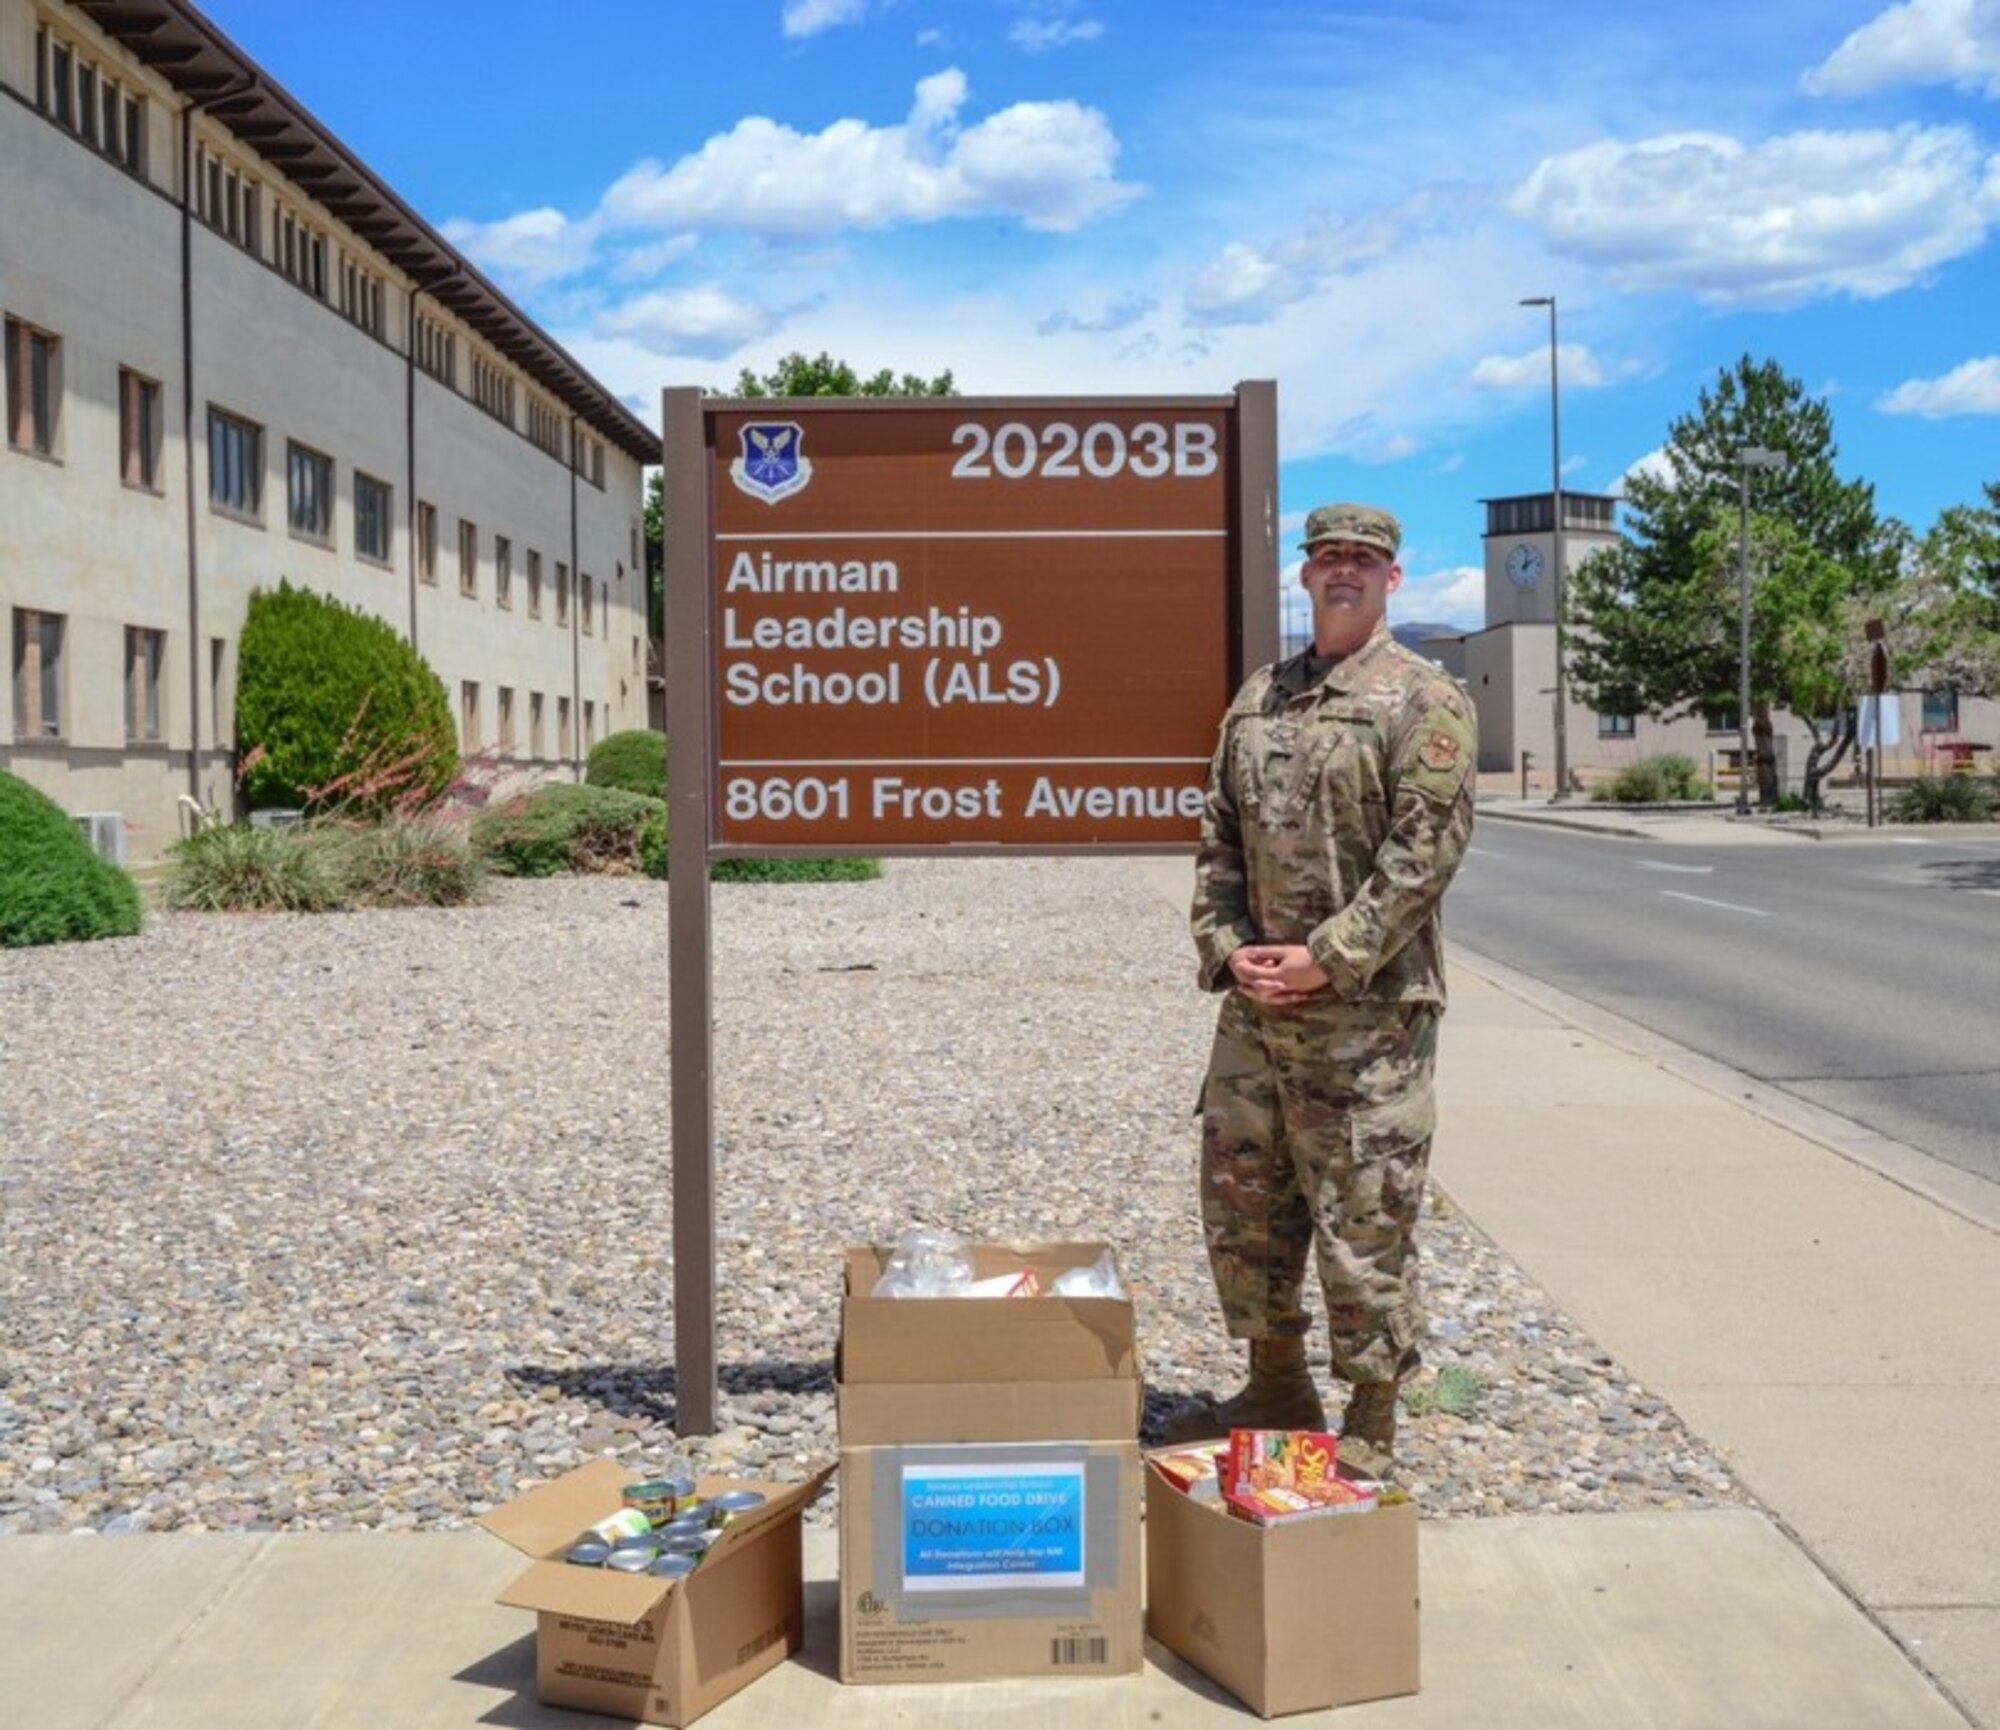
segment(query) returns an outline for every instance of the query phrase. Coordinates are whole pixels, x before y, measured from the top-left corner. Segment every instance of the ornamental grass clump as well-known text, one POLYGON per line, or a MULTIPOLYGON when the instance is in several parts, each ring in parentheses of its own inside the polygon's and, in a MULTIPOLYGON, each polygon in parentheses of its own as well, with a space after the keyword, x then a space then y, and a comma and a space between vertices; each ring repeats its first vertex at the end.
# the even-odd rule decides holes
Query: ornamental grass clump
POLYGON ((1884 812, 1891 822, 1913 824, 1993 821, 2000 813, 2000 783, 1982 780, 1969 775, 1951 774, 1921 777, 1901 789, 1888 800, 1884 812))
POLYGON ((1708 799, 1711 791, 1692 758, 1682 753, 1667 753, 1637 759, 1618 770, 1612 778, 1593 787, 1590 796, 1593 801, 1629 804, 1659 804, 1708 799))
POLYGON ((346 906, 347 898, 334 852, 315 830, 304 826, 262 827, 241 823, 208 827, 170 848, 160 892, 166 907, 182 912, 327 912, 346 906))
POLYGON ((327 849, 347 905, 358 907, 446 907, 463 905, 476 899, 487 874, 486 859, 474 844, 467 823, 437 814, 412 817, 391 816, 378 823, 314 826, 314 840, 327 849))
POLYGON ((16 947, 136 934, 142 926, 138 889, 128 872, 97 856, 72 817, 51 799, 14 776, 0 770, 0 947, 16 947))

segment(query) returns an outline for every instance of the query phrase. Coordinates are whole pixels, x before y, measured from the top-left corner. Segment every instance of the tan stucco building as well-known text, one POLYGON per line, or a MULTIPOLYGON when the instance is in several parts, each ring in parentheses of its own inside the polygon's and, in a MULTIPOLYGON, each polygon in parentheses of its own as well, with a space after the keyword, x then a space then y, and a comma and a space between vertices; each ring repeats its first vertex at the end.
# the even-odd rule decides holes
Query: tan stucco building
MULTIPOLYGON (((1520 776, 1526 752, 1530 787, 1553 789, 1555 756, 1555 519, 1551 492, 1484 500, 1485 627, 1475 632, 1424 638, 1418 648, 1466 682, 1480 713, 1480 770, 1520 776)), ((1573 782, 1587 784, 1641 757, 1683 752, 1720 784, 1732 783, 1740 747, 1736 708, 1674 719, 1599 714, 1571 698, 1565 707, 1566 755, 1573 782)), ((1987 768, 2000 723, 2000 705, 1991 700, 1912 691, 1891 694, 1884 707, 1884 772, 1899 777, 1943 773, 1964 760, 1987 768)), ((1615 496, 1565 491, 1562 496, 1564 569, 1571 570, 1618 539, 1615 496)), ((1782 711, 1773 718, 1781 778, 1791 791, 1800 785, 1811 742, 1805 723, 1782 711)), ((1841 767, 1842 780, 1859 775, 1859 751, 1841 767)))
POLYGON ((0 765, 119 836, 135 861, 154 856, 179 833, 181 797, 226 809, 233 801, 235 655, 251 590, 286 578, 388 619, 444 679, 467 752, 490 751, 520 774, 574 774, 592 740, 647 721, 641 475, 658 439, 266 73, 183 0, 0 0, 0 311, 5 321, 6 443, 0 446, 0 628, 9 647, 10 698, 0 718, 0 765))

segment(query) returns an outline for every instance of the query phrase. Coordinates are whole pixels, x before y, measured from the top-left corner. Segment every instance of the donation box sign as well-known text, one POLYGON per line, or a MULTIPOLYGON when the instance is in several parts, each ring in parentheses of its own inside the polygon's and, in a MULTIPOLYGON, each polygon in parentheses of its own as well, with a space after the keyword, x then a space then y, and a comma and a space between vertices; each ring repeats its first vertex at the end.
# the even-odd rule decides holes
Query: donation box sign
POLYGON ((711 558, 708 629, 714 667, 712 833, 718 846, 946 849, 958 846, 1187 845, 1198 836, 1207 764, 1233 681, 1230 654, 1239 490, 1235 398, 1178 401, 734 401, 705 409, 711 558))

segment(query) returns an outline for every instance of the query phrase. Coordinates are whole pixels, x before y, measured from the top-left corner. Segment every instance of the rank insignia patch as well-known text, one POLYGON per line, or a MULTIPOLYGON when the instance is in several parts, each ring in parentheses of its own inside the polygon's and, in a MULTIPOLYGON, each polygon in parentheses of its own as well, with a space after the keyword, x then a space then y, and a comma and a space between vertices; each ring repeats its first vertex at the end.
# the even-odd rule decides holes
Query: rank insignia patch
POLYGON ((1432 732, 1419 752, 1419 761, 1425 768, 1435 771, 1444 771, 1456 766, 1461 748, 1458 741, 1445 731, 1437 730, 1432 732))

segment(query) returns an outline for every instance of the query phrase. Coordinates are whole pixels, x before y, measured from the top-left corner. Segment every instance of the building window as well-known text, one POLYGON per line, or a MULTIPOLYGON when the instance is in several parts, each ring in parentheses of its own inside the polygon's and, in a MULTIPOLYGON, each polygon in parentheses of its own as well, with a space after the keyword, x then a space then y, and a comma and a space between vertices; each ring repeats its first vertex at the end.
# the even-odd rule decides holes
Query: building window
POLYGON ((262 453, 262 427, 212 406, 208 416, 209 446, 209 488, 212 508, 249 521, 261 521, 262 453))
POLYGON ((497 687, 497 747, 503 754, 512 755, 515 746, 514 727, 514 690, 510 687, 497 687))
POLYGON ((163 430, 161 385, 130 370, 121 368, 119 375, 120 399, 120 457, 122 481, 128 486, 156 492, 161 490, 159 470, 163 430))
POLYGON ((481 408, 510 427, 514 424, 514 382, 500 367, 475 353, 472 363, 474 400, 481 408))
POLYGON ((503 536, 495 536, 495 598, 497 607, 511 610, 512 551, 510 538, 503 536))
POLYGON ((225 638, 210 638, 209 689, 211 716, 211 746, 219 748, 224 738, 223 721, 223 691, 226 651, 225 638))
POLYGON ((557 708, 558 756, 566 761, 574 756, 572 737, 571 702, 567 696, 558 696, 557 708))
POLYGON ((315 298, 324 300, 326 293, 327 240, 324 234, 280 202, 276 207, 272 263, 287 277, 315 298))
POLYGON ((480 687, 476 681, 462 681, 460 694, 461 706, 461 742, 463 751, 470 753, 479 750, 480 726, 480 687))
POLYGON ((357 471, 354 478, 354 517, 355 550, 358 557, 384 564, 390 563, 392 551, 393 489, 386 483, 357 471))
POLYGON ((435 506, 424 500, 417 503, 415 528, 416 546, 415 553, 417 574, 420 581, 434 585, 437 580, 437 519, 435 506))
POLYGON ((596 726, 595 722, 596 706, 594 700, 585 699, 583 703, 583 727, 582 742, 586 749, 596 739, 596 726))
POLYGON ((569 573, 567 565, 559 560, 555 567, 556 599, 556 624, 560 627, 568 626, 570 597, 569 573))
POLYGON ((528 433, 531 441, 550 455, 560 460, 563 447, 563 420, 560 411, 539 397, 530 394, 527 407, 528 433))
POLYGON ((529 735, 528 746, 530 759, 540 760, 544 753, 544 698, 541 692, 531 692, 529 699, 529 735))
POLYGON ((196 144, 195 192, 196 213, 207 226, 254 254, 260 253, 261 211, 262 192, 259 183, 204 144, 196 144))
POLYGON ((158 742, 161 737, 161 713, 160 684, 165 655, 165 633, 159 630, 127 626, 125 633, 125 735, 128 743, 158 742))
POLYGON ((415 360, 419 367, 448 386, 455 387, 455 369, 456 346, 454 333, 434 319, 419 313, 415 322, 415 360))
POLYGON ((1956 734, 1959 729, 1959 712, 1958 693, 1954 690, 1928 690, 1923 693, 1920 729, 1924 734, 1956 734))
POLYGON ((5 322, 5 384, 10 444, 16 449, 50 457, 55 456, 61 401, 61 346, 59 337, 10 317, 5 322))
POLYGON ((1712 735, 1735 735, 1739 733, 1739 711, 1733 706, 1718 706, 1703 709, 1702 713, 1706 732, 1712 735))
POLYGON ((542 615, 542 556, 538 550, 529 549, 526 555, 527 610, 530 619, 539 619, 542 615))
POLYGON ((594 615, 593 600, 594 582, 587 573, 581 573, 579 580, 579 592, 582 634, 594 635, 593 619, 594 615))
POLYGON ((379 338, 384 328, 384 284, 382 278, 364 265, 353 254, 342 254, 339 309, 356 326, 379 338))
POLYGON ((1598 737, 1605 739, 1629 739, 1635 736, 1635 719, 1632 715, 1598 714, 1598 737))
POLYGON ((333 539, 333 464, 331 458, 294 442, 288 442, 287 461, 288 520, 293 536, 330 546, 333 539))
POLYGON ((21 608, 14 611, 13 650, 14 729, 17 741, 61 737, 61 680, 65 617, 21 608))
POLYGON ((641 673, 642 669, 640 638, 635 634, 631 639, 631 670, 635 676, 641 673))
POLYGON ((477 596, 477 525, 467 519, 460 519, 458 525, 458 557, 460 590, 464 596, 477 596))
POLYGON ((125 89, 118 79, 93 63, 85 54, 52 34, 45 24, 37 29, 35 73, 37 105, 41 111, 78 135, 83 141, 136 174, 142 171, 144 161, 145 99, 125 89))

